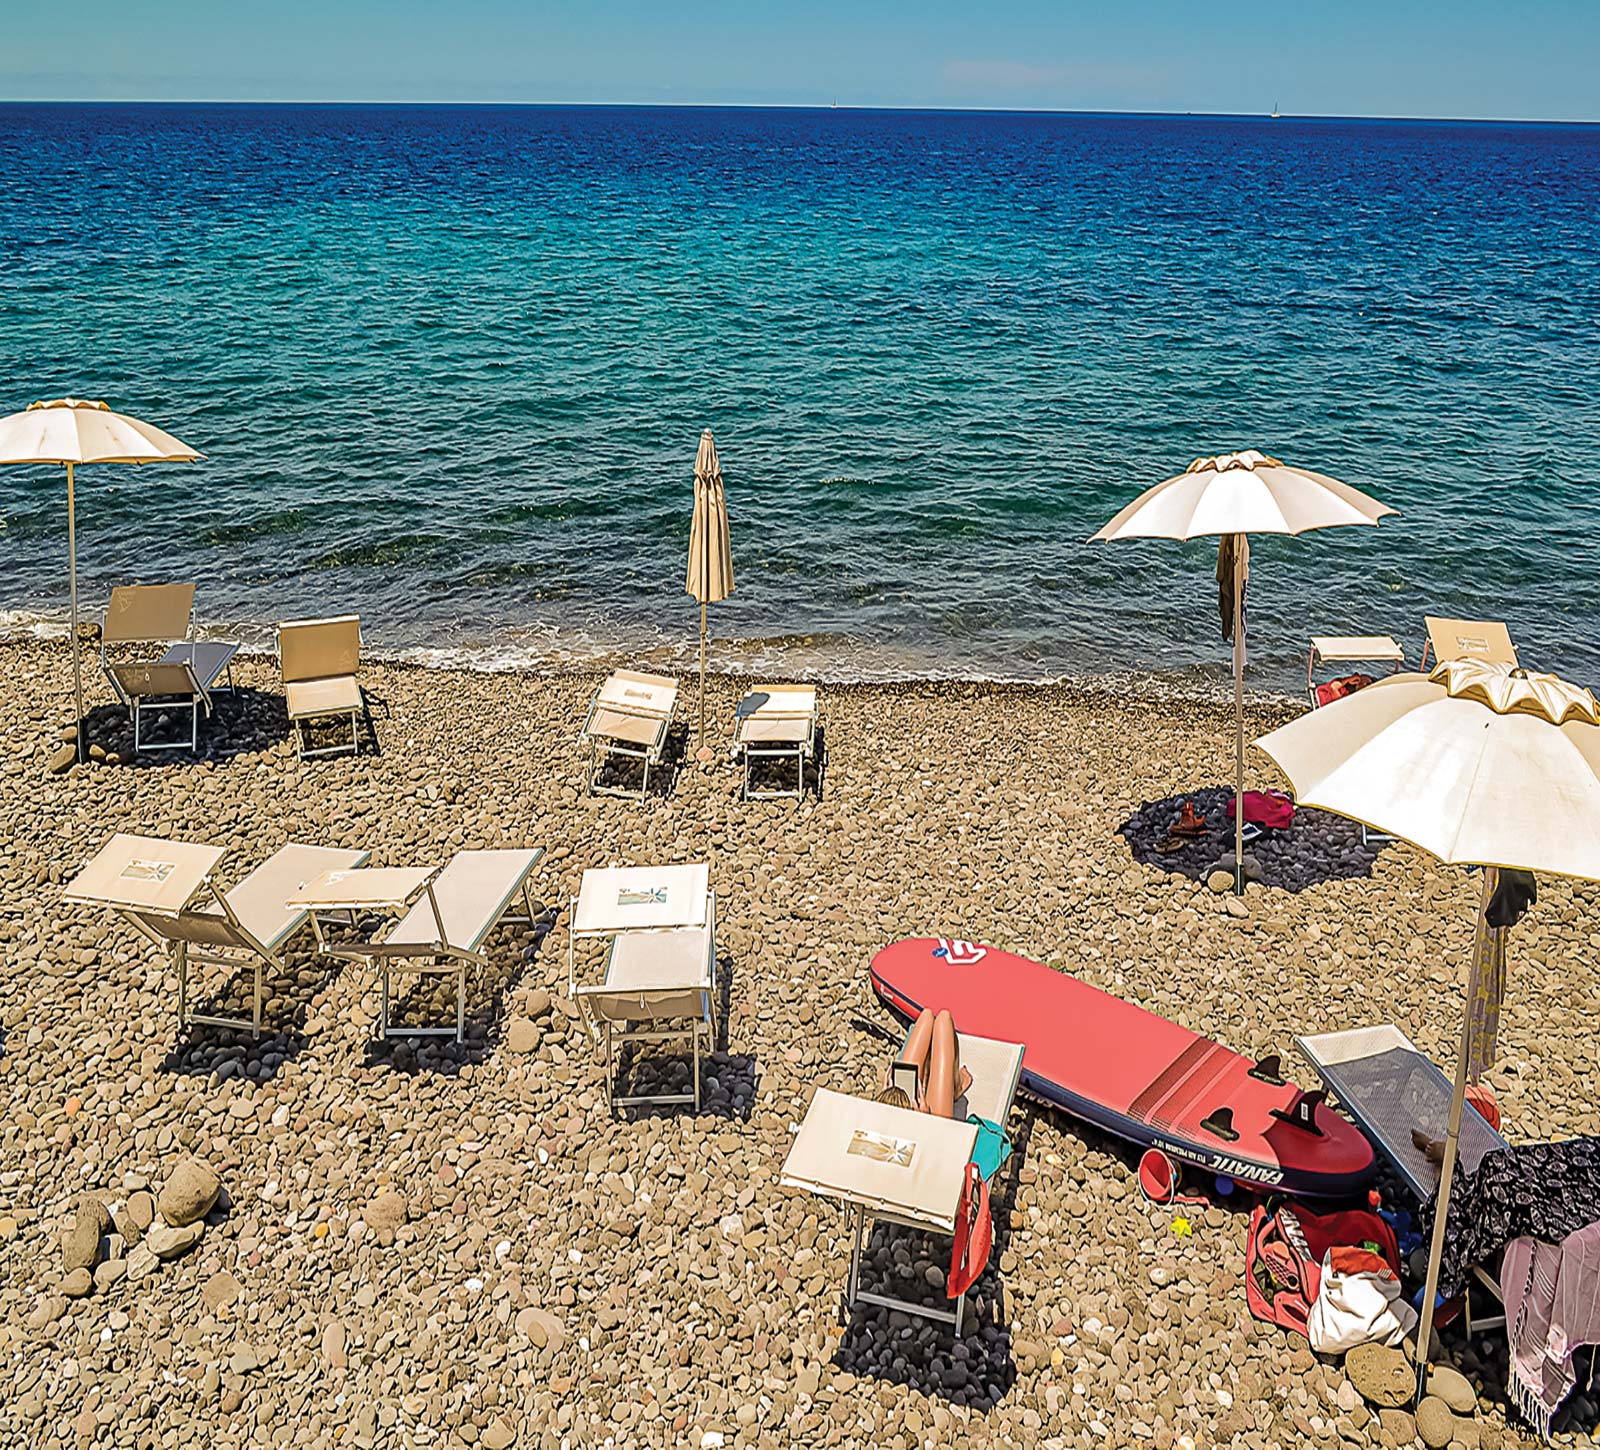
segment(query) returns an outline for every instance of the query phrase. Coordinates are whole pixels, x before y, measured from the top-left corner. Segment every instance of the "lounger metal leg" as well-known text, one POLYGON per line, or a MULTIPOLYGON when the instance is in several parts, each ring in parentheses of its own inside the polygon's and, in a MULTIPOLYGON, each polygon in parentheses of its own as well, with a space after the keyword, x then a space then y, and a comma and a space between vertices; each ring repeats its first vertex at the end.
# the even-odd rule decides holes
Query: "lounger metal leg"
POLYGON ((863 1245, 865 1211, 860 1205, 849 1205, 846 1210, 847 1216, 847 1231, 851 1231, 851 1249, 847 1288, 847 1309, 853 1309, 856 1302, 863 1245))
POLYGON ((380 1012, 380 1036, 387 1038, 389 1031, 389 1000, 390 988, 388 968, 385 964, 380 970, 380 987, 381 991, 380 1012))
POLYGON ((616 1069, 613 1053, 613 1040, 611 1023, 607 1021, 605 1031, 607 1110, 609 1115, 614 1111, 614 1080, 616 1069))
POLYGON ((178 1012, 180 1029, 187 1026, 187 943, 180 941, 173 944, 173 951, 178 978, 178 1012))
POLYGON ((465 999, 467 967, 464 961, 459 964, 457 975, 457 1013, 456 1040, 458 1044, 464 1042, 465 999))
POLYGON ((261 1034, 262 1006, 262 987, 263 965, 258 957, 254 967, 254 982, 252 1028, 252 1038, 258 1040, 261 1034))
POLYGON ((693 1048, 693 1072, 694 1076, 693 1085, 695 1111, 699 1113, 701 1106, 700 1047, 700 1035, 699 1026, 697 1023, 692 1034, 693 1048))

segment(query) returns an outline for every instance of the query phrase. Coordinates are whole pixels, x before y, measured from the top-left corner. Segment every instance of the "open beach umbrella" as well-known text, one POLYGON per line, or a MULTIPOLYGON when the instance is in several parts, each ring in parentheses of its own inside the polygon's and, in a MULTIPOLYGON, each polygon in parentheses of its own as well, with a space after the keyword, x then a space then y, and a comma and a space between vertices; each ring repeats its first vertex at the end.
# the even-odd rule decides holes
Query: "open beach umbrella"
POLYGON ((694 500, 686 578, 686 591, 700 603, 700 675, 698 759, 710 758, 704 740, 707 621, 707 604, 725 600, 734 588, 724 484, 712 432, 708 427, 702 431, 694 472, 694 500))
POLYGON ((1243 891, 1244 761, 1243 678, 1245 663, 1244 596, 1251 534, 1297 535, 1310 530, 1349 525, 1371 525, 1396 510, 1329 476, 1289 466, 1254 449, 1195 459, 1184 473, 1148 488, 1092 537, 1092 541, 1163 538, 1181 540, 1213 536, 1222 538, 1218 570, 1225 634, 1232 633, 1235 717, 1235 857, 1236 889, 1243 891))
POLYGON ((1504 930, 1488 922, 1488 909, 1503 869, 1600 879, 1600 710, 1591 692, 1549 675, 1478 661, 1451 661, 1421 674, 1393 675, 1255 741, 1289 777, 1300 804, 1328 809, 1409 841, 1445 862, 1483 866, 1485 919, 1477 935, 1441 1168, 1419 1336, 1419 1371, 1430 1337, 1466 1083, 1484 1063, 1483 1033, 1487 1030, 1490 1056, 1502 982, 1486 980, 1486 973, 1503 972, 1504 930))
POLYGON ((74 466, 87 463, 139 464, 164 461, 196 461, 204 456, 155 426, 111 410, 105 402, 64 398, 30 404, 26 410, 0 418, 0 464, 50 464, 66 466, 71 630, 79 761, 84 758, 84 709, 78 634, 78 605, 76 567, 74 466))

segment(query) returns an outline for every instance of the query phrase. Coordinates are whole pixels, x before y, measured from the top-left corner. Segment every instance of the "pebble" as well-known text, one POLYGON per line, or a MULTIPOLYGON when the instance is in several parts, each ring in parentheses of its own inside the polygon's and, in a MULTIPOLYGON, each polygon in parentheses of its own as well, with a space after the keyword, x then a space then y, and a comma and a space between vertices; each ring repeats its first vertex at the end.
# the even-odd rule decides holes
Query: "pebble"
POLYGON ((1418 1433, 1424 1444, 1432 1450, 1442 1450, 1453 1438, 1455 1422, 1449 1406, 1441 1399, 1432 1395, 1424 1397, 1414 1413, 1418 1433))
POLYGON ((210 1166, 193 1157, 178 1163, 157 1198, 155 1208, 168 1226, 180 1229, 190 1226, 210 1212, 217 1202, 221 1189, 220 1178, 210 1166))
POLYGON ((1434 1365, 1429 1371, 1427 1383, 1427 1393, 1438 1397, 1456 1414, 1470 1416, 1476 1408, 1477 1399, 1476 1392, 1470 1382, 1457 1370, 1447 1365, 1434 1365))
POLYGON ((82 1298, 88 1296, 94 1288, 94 1279, 91 1270, 86 1267, 79 1267, 66 1275, 61 1282, 61 1292, 69 1298, 82 1298))
POLYGON ((146 1248, 159 1259, 165 1261, 181 1256, 199 1242, 205 1226, 199 1222, 190 1222, 180 1227, 158 1222, 153 1225, 139 1247, 146 1248))
POLYGON ((242 1287, 237 1278, 230 1272, 220 1271, 209 1277, 201 1287, 201 1297, 208 1309, 215 1311, 235 1302, 242 1292, 242 1287))

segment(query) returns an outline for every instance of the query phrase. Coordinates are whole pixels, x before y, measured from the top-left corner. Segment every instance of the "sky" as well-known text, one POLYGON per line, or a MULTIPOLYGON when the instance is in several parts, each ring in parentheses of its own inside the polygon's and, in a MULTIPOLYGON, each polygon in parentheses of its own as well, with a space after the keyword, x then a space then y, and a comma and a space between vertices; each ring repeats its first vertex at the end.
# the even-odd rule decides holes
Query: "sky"
POLYGON ((75 0, 64 10, 32 0, 4 0, 6 45, 0 52, 0 99, 108 99, 806 105, 1262 113, 1277 103, 1285 115, 1358 115, 1600 120, 1600 0, 1022 0, 806 0, 568 0, 284 0, 248 5, 205 0, 75 0))

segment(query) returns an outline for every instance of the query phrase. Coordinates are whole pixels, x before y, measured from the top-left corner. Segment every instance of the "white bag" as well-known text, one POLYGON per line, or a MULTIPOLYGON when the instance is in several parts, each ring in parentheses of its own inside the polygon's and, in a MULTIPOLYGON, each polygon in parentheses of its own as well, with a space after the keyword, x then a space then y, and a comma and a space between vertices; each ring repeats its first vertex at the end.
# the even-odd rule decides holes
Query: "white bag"
POLYGON ((1320 1287, 1308 1317, 1307 1332, 1314 1351, 1341 1354, 1360 1344, 1374 1342, 1395 1346, 1417 1323, 1417 1314, 1403 1298, 1398 1277, 1382 1256, 1362 1248, 1337 1246, 1329 1249, 1323 1260, 1320 1287))

